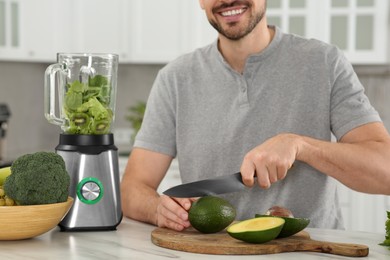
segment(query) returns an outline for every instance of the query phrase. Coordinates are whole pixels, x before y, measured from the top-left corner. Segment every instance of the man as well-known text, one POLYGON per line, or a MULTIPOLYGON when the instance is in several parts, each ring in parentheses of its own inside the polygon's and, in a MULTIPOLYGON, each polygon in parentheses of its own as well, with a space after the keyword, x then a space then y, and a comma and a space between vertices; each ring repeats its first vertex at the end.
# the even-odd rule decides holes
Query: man
POLYGON ((283 206, 291 210, 295 216, 310 218, 312 227, 343 228, 335 182, 340 182, 355 190, 368 193, 390 195, 390 138, 377 113, 370 104, 358 79, 351 66, 338 49, 318 41, 282 33, 279 28, 266 26, 266 0, 200 0, 200 6, 204 9, 211 24, 220 33, 217 42, 176 59, 160 71, 151 92, 143 124, 134 145, 121 186, 124 216, 181 231, 190 225, 187 212, 194 198, 180 199, 159 195, 156 191, 168 168, 172 159, 177 156, 183 182, 225 175, 240 171, 248 190, 224 195, 237 209, 237 219, 251 218, 275 205, 283 206), (330 142, 333 134, 338 142, 330 142))

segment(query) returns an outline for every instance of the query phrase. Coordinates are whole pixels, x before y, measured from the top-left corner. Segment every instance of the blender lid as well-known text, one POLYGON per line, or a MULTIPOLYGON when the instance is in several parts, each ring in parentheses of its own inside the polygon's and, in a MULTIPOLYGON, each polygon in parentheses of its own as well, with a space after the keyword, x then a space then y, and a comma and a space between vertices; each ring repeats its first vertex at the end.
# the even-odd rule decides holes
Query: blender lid
POLYGON ((3 103, 0 103, 0 122, 4 122, 8 121, 8 120, 11 115, 8 105, 3 103))

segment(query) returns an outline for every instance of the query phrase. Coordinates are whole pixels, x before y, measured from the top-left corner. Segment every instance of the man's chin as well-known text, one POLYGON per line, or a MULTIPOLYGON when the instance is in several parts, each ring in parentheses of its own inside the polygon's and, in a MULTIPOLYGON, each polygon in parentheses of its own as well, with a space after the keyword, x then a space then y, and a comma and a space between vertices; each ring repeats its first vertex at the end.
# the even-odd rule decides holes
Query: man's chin
POLYGON ((245 32, 241 30, 233 30, 235 31, 229 30, 231 31, 223 31, 219 33, 224 36, 226 38, 230 40, 236 41, 241 39, 245 37, 248 33, 245 32))

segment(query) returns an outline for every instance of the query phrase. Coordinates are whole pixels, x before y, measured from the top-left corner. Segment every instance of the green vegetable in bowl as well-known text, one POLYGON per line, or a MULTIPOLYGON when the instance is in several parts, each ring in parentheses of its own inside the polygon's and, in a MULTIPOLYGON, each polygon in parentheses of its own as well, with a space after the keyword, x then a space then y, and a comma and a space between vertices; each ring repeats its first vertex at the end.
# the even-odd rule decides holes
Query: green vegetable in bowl
POLYGON ((106 134, 110 131, 110 126, 113 117, 113 113, 109 107, 111 87, 107 78, 101 75, 97 75, 89 79, 88 84, 84 84, 76 80, 70 84, 67 84, 67 88, 65 96, 64 107, 64 112, 69 120, 69 127, 66 132, 70 134, 106 134), (105 125, 101 125, 103 121, 105 125))
POLYGON ((388 246, 389 248, 390 251, 390 211, 387 211, 387 219, 385 223, 386 234, 385 235, 385 240, 379 245, 388 246))
POLYGON ((14 161, 11 166, 11 173, 5 181, 3 186, 5 193, 9 197, 16 201, 17 205, 32 205, 58 203, 67 201, 70 183, 70 177, 66 170, 63 158, 59 155, 53 152, 37 152, 32 154, 28 154, 21 156, 14 161))

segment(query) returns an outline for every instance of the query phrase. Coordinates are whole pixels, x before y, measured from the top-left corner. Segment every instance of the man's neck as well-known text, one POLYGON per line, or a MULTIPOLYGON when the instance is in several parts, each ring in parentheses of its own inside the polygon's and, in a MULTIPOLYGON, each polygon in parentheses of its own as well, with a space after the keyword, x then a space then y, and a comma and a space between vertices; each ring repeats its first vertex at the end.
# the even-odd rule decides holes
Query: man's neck
POLYGON ((272 40, 275 33, 273 29, 267 27, 265 18, 263 19, 251 33, 247 35, 243 38, 237 41, 230 40, 220 35, 219 40, 218 46, 219 50, 222 54, 226 61, 234 70, 242 74, 246 63, 247 58, 252 54, 259 53, 267 47, 272 40))

